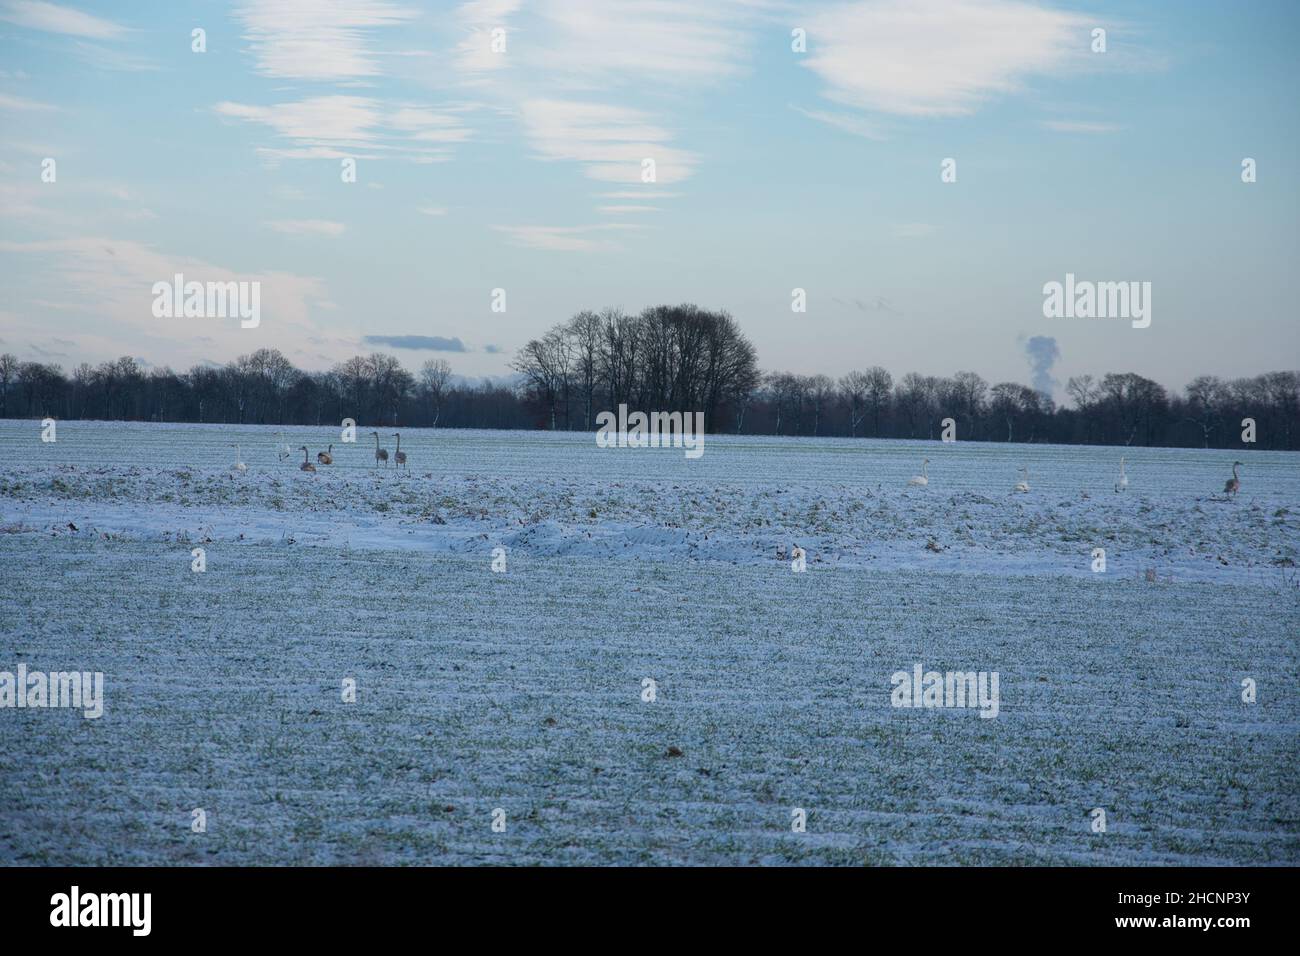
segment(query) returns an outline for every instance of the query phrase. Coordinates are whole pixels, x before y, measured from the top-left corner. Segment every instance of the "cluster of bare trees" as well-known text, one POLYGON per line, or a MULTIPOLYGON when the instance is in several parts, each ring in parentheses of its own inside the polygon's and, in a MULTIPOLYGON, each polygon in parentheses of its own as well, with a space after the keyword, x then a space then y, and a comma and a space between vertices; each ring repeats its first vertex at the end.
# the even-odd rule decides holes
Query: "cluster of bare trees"
POLYGON ((95 366, 81 364, 66 376, 59 366, 20 361, 11 354, 0 355, 0 416, 86 418, 167 421, 306 424, 334 422, 350 416, 360 423, 438 425, 450 403, 463 420, 465 407, 474 407, 502 427, 526 427, 527 421, 512 388, 500 386, 451 387, 452 371, 446 360, 427 360, 414 377, 395 356, 382 353, 355 356, 322 373, 300 371, 278 349, 259 349, 220 366, 200 364, 181 374, 165 367, 145 367, 139 359, 124 357, 95 366))
POLYGON ((651 307, 633 316, 611 308, 599 313, 584 311, 523 346, 511 366, 523 376, 526 394, 545 410, 547 427, 592 429, 596 413, 625 403, 636 409, 662 411, 704 411, 706 423, 714 420, 728 406, 741 416, 760 379, 755 350, 728 313, 706 311, 693 305, 651 307))
POLYGON ((1039 428, 1055 409, 1050 398, 1018 383, 1000 383, 991 387, 976 373, 963 371, 950 378, 908 373, 896 382, 890 372, 876 365, 865 370, 855 370, 835 381, 824 375, 801 376, 790 373, 771 373, 765 376, 756 398, 757 418, 770 424, 772 434, 838 434, 850 436, 924 438, 939 438, 946 417, 960 423, 961 438, 1038 441, 1039 428))
POLYGON ((1282 371, 1232 380, 1200 375, 1179 394, 1135 373, 1076 376, 1066 383, 1069 406, 1058 407, 1048 395, 1014 382, 990 384, 973 371, 940 377, 908 373, 897 380, 879 365, 839 377, 758 371, 754 350, 730 316, 689 306, 651 308, 633 316, 614 310, 581 313, 528 344, 515 355, 518 383, 456 383, 445 360, 428 360, 413 376, 395 356, 381 353, 353 357, 324 372, 299 371, 276 349, 261 349, 220 366, 201 364, 181 374, 127 357, 93 366, 82 364, 66 375, 60 367, 0 354, 0 416, 319 425, 354 418, 359 424, 593 430, 596 413, 625 403, 641 411, 704 411, 708 430, 791 435, 934 439, 941 436, 944 418, 954 419, 960 440, 1241 447, 1242 419, 1255 420, 1258 448, 1300 448, 1300 372, 1282 371))
POLYGON ((1048 395, 1016 382, 989 383, 969 370, 943 378, 910 373, 895 382, 888 371, 878 366, 844 375, 836 383, 824 375, 802 376, 789 373, 766 374, 752 404, 750 424, 754 431, 795 435, 833 434, 855 436, 934 439, 941 436, 943 419, 953 418, 959 439, 1038 442, 1239 447, 1243 418, 1254 418, 1260 446, 1293 449, 1300 438, 1300 372, 1276 372, 1228 381, 1200 375, 1179 395, 1170 395, 1162 385, 1134 373, 1108 373, 1099 378, 1086 374, 1069 379, 1066 390, 1073 407, 1058 407, 1048 395))

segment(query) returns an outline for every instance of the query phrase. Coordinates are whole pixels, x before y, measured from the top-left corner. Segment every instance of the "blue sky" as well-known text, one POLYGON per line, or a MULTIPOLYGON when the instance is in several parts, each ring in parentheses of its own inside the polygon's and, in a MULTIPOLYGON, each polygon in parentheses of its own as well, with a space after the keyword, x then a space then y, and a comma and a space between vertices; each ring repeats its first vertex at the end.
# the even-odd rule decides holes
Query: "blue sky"
POLYGON ((1052 375, 1136 370, 1177 388, 1198 372, 1242 376, 1297 365, 1297 47, 1300 6, 1293 3, 1031 3, 1008 0, 806 3, 651 0, 506 0, 437 4, 400 0, 78 3, 0 0, 0 349, 68 366, 128 354, 181 369, 274 345, 308 369, 376 348, 366 337, 429 336, 463 352, 390 348, 410 367, 440 356, 466 376, 505 374, 512 350, 580 309, 687 301, 732 312, 756 344, 764 368, 836 375, 871 364, 937 375, 971 368, 991 380, 1030 380, 1024 340, 1051 335, 1062 353, 1052 375), (263 321, 255 330, 228 319, 155 319, 150 287, 178 271, 197 281, 244 279, 261 282, 263 321), (1043 285, 1070 272, 1086 280, 1152 282, 1152 323, 1043 317, 1043 285), (1258 182, 1241 183, 1242 158, 1257 160, 1258 182), (656 158, 657 183, 641 182, 642 157, 656 158), (957 160, 957 183, 941 183, 940 162, 957 160), (793 288, 806 289, 808 312, 791 312, 793 288), (340 162, 355 157, 357 182, 341 181, 340 162), (207 53, 191 52, 193 28, 206 30, 207 53), (41 182, 42 159, 56 159, 57 181, 41 182), (491 311, 492 289, 506 289, 506 312, 491 311), (1106 29, 1106 53, 1091 50, 1093 28, 1106 29), (807 52, 791 51, 794 28, 806 30, 807 52))

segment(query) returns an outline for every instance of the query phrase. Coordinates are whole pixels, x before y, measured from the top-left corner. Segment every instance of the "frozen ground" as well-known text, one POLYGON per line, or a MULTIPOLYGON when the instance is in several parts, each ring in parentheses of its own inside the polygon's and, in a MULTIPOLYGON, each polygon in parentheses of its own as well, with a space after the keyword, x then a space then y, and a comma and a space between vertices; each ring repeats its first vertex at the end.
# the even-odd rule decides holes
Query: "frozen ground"
POLYGON ((1132 450, 1128 493, 1111 491, 1118 449, 711 437, 697 462, 674 450, 597 449, 591 437, 485 432, 403 432, 411 474, 375 473, 367 445, 341 446, 325 428, 287 432, 291 445, 334 446, 338 465, 309 476, 275 460, 274 429, 61 423, 56 445, 39 443, 37 423, 0 422, 0 670, 103 670, 108 688, 104 717, 90 721, 71 711, 0 710, 0 862, 435 863, 1300 863, 1300 715, 1295 562, 1300 561, 1300 456, 1249 451, 1238 501, 1217 501, 1233 455, 1193 450, 1132 450), (1000 672, 1000 716, 890 707, 890 674, 913 666, 1000 672), (796 541, 808 550, 809 574, 792 574, 776 553, 796 541), (931 458, 929 489, 906 488, 922 456, 931 458), (1010 494, 1021 463, 1031 467, 1029 495, 1010 494), (1088 810, 1105 807, 1109 832, 1090 833, 1088 810), (207 549, 207 573, 190 572, 190 547, 207 549), (1107 548, 1107 573, 1089 570, 1091 548, 1107 548), (194 807, 208 810, 208 833, 189 832, 194 807), (808 810, 807 833, 790 832, 791 808, 808 810), (495 546, 507 548, 507 573, 489 570, 495 546), (1258 702, 1241 702, 1242 678, 1258 681, 1258 702), (358 680, 356 704, 339 699, 345 677, 358 680), (658 681, 658 701, 641 701, 642 678, 658 681), (228 474, 237 441, 248 473, 228 474), (490 829, 494 808, 506 810, 506 832, 490 829))
POLYGON ((1120 450, 1056 446, 710 437, 703 458, 688 462, 680 449, 599 449, 591 436, 479 431, 407 431, 402 438, 412 464, 408 475, 373 467, 373 438, 344 446, 329 429, 295 429, 284 436, 293 448, 306 443, 314 453, 334 441, 336 464, 311 475, 275 458, 275 429, 64 422, 56 444, 41 444, 37 422, 0 422, 0 522, 63 533, 99 533, 136 541, 273 541, 482 555, 497 545, 536 555, 770 564, 794 542, 804 547, 812 566, 1091 576, 1091 549, 1106 548, 1109 575, 1125 577, 1154 570, 1162 579, 1268 583, 1300 561, 1300 454, 1246 453, 1242 494, 1230 502, 1220 493, 1234 460, 1231 452, 1140 448, 1128 454, 1129 491, 1113 492, 1120 450), (923 456, 931 459, 929 488, 907 487, 923 456), (1030 468, 1030 494, 1012 494, 1022 463, 1030 468), (237 441, 248 471, 231 475, 237 441))

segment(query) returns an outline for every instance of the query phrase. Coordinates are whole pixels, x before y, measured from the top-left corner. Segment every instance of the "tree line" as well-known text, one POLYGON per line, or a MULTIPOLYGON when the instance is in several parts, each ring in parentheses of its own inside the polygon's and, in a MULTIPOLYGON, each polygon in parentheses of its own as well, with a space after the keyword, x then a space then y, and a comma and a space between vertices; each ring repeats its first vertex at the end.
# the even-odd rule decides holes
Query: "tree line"
POLYGON ((944 377, 908 373, 897 379, 877 365, 838 377, 760 370, 753 346, 730 315, 683 305, 654 307, 632 315, 616 309, 582 312, 519 349, 512 364, 515 381, 470 383, 455 380, 446 360, 427 360, 413 375, 393 354, 356 355, 326 371, 301 371, 276 349, 260 349, 222 365, 199 364, 184 372, 146 366, 131 356, 65 371, 59 366, 0 354, 0 417, 304 425, 333 425, 345 418, 376 426, 594 430, 596 413, 624 404, 641 411, 703 411, 708 431, 758 434, 938 439, 950 417, 960 440, 1241 448, 1243 419, 1254 419, 1258 447, 1294 449, 1300 441, 1300 371, 1281 371, 1230 380, 1200 375, 1178 393, 1133 372, 1072 376, 1064 387, 1071 404, 1058 406, 1049 395, 1017 382, 989 383, 971 370, 944 377))

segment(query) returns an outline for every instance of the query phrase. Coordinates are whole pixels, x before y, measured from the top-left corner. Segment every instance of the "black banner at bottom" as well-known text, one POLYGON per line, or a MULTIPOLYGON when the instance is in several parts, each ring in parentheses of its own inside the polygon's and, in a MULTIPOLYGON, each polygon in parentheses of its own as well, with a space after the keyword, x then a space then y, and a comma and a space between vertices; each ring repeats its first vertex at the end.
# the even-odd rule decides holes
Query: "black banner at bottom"
POLYGON ((945 945, 994 941, 1033 931, 1074 938, 1200 939, 1229 944, 1259 929, 1280 933, 1294 918, 1282 912, 1294 894, 1295 869, 1235 868, 1161 869, 887 869, 853 870, 700 869, 414 869, 187 868, 0 868, 0 918, 7 944, 36 936, 52 942, 75 932, 79 944, 96 937, 174 942, 277 941, 338 943, 431 928, 436 921, 496 937, 504 933, 580 933, 588 939, 593 931, 660 934, 727 932, 734 939, 751 929, 765 934, 784 922, 797 932, 846 929, 858 936, 902 930, 920 942, 935 932, 945 945))

